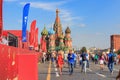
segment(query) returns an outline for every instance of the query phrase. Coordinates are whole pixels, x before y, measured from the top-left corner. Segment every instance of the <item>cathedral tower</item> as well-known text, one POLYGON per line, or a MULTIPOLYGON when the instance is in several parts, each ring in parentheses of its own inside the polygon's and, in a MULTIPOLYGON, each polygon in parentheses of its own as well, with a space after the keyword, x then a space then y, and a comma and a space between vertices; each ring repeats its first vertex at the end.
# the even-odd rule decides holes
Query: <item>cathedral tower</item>
POLYGON ((65 45, 68 49, 72 49, 72 40, 71 35, 71 31, 69 27, 67 27, 65 31, 65 36, 64 41, 65 39, 65 45))
POLYGON ((47 43, 46 38, 48 34, 48 32, 45 26, 41 33, 42 36, 40 42, 40 50, 43 52, 47 52, 47 43))
POLYGON ((57 14, 59 14, 59 10, 57 8, 56 11, 56 17, 55 22, 53 28, 55 32, 55 36, 56 38, 55 42, 56 46, 59 46, 59 41, 60 43, 59 39, 61 36, 62 35, 63 35, 61 22, 60 21, 59 15, 57 14))
POLYGON ((60 22, 60 19, 58 15, 59 11, 60 10, 56 9, 56 17, 53 29, 54 29, 56 36, 59 37, 62 33, 62 26, 60 22))

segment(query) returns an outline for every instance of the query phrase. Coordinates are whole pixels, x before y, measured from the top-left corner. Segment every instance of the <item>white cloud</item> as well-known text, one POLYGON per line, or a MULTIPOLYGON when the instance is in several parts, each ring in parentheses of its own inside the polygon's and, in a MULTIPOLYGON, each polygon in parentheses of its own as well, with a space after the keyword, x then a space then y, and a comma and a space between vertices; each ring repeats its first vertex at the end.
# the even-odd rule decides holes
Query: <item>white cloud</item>
POLYGON ((79 17, 73 17, 70 11, 63 9, 62 8, 60 12, 62 13, 59 13, 63 16, 60 17, 63 18, 64 21, 70 21, 78 19, 82 19, 79 17))
POLYGON ((72 16, 72 13, 70 11, 63 9, 62 8, 60 12, 61 18, 63 22, 62 24, 64 24, 63 27, 63 28, 69 26, 76 26, 85 27, 86 25, 82 23, 78 25, 75 21, 82 21, 84 19, 82 17, 74 16, 72 16))
POLYGON ((17 1, 19 0, 3 0, 6 2, 12 2, 17 1))
MULTIPOLYGON (((77 23, 74 21, 79 20, 83 20, 83 18, 82 17, 74 16, 72 14, 68 9, 64 9, 60 7, 62 6, 67 3, 68 3, 68 0, 67 1, 65 0, 64 1, 54 2, 28 2, 32 5, 29 5, 34 8, 37 8, 49 11, 55 12, 55 11, 57 7, 60 11, 60 15, 59 15, 62 22, 62 27, 65 28, 68 26, 79 26, 75 24, 77 23)), ((19 4, 25 5, 26 3, 27 2, 22 2, 19 4)), ((80 26, 84 27, 86 25, 84 24, 80 24, 80 26)))
MULTIPOLYGON (((61 5, 65 4, 67 2, 65 1, 61 1, 59 2, 30 2, 31 6, 31 7, 35 8, 39 8, 44 10, 55 11, 55 9, 61 5)), ((19 4, 25 4, 27 2, 22 2, 19 4)))

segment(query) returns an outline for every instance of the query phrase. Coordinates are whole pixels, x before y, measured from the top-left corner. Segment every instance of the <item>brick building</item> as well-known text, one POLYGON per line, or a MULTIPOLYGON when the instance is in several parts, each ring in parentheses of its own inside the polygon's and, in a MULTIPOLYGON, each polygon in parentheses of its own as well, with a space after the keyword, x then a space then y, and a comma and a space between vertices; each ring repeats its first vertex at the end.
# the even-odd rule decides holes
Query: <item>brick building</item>
POLYGON ((114 49, 116 51, 120 49, 120 35, 111 35, 111 49, 114 49))

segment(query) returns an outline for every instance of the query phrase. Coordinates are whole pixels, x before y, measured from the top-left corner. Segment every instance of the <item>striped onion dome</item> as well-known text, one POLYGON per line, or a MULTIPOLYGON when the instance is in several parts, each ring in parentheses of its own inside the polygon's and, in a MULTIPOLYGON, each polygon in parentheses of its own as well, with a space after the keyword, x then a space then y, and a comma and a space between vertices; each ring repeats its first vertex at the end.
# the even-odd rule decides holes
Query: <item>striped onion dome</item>
POLYGON ((50 35, 55 34, 55 31, 51 28, 48 33, 50 35))
POLYGON ((48 32, 45 26, 41 33, 41 35, 48 35, 48 32))

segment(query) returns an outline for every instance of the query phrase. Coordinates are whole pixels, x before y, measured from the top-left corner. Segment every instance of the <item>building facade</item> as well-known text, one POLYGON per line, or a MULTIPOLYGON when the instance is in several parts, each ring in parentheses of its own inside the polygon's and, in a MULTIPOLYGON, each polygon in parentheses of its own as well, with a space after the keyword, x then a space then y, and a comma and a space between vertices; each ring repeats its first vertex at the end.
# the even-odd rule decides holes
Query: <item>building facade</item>
POLYGON ((66 28, 65 33, 65 35, 62 30, 62 26, 59 15, 59 11, 60 10, 56 9, 56 18, 54 24, 53 29, 55 32, 55 45, 57 48, 58 46, 60 50, 65 50, 72 49, 72 44, 71 31, 69 27, 66 28))
POLYGON ((111 49, 112 49, 116 51, 120 49, 120 35, 111 35, 111 49))
POLYGON ((57 51, 61 50, 66 51, 70 49, 72 49, 72 44, 71 31, 69 27, 66 28, 65 32, 62 31, 62 26, 59 15, 59 11, 60 10, 56 9, 56 16, 55 21, 53 27, 54 28, 51 28, 48 32, 44 26, 44 28, 42 32, 41 33, 42 37, 40 42, 42 43, 40 43, 41 49, 40 47, 41 51, 45 51, 46 53, 46 51, 50 52, 57 51), (44 40, 44 42, 42 41, 44 40), (44 43, 44 45, 42 44, 44 43), (44 36, 44 39, 43 38, 44 36))

